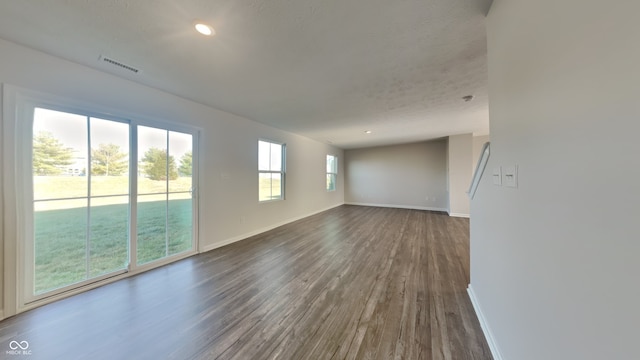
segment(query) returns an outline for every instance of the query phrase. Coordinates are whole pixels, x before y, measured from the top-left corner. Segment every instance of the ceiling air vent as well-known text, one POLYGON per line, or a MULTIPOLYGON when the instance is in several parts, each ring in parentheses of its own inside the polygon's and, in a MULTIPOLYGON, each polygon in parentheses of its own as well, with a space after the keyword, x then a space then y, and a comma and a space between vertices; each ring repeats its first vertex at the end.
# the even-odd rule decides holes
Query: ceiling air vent
POLYGON ((121 62, 104 56, 100 56, 100 60, 104 62, 118 67, 122 69, 130 71, 134 73, 138 73, 140 70, 132 66, 127 65, 121 62))

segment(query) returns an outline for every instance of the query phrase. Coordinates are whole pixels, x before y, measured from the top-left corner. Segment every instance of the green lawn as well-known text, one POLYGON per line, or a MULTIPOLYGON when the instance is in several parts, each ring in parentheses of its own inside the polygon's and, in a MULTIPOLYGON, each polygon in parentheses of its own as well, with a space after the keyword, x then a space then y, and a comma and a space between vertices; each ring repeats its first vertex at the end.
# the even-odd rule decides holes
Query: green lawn
MULTIPOLYGON (((34 199, 57 198, 67 198, 87 195, 88 181, 89 177, 83 176, 34 176, 34 199)), ((128 176, 91 176, 92 195, 100 195, 123 194, 128 193, 128 176)), ((156 181, 142 177, 138 179, 138 189, 139 193, 153 193, 164 192, 166 189, 166 181, 156 181)), ((184 191, 190 191, 191 185, 191 177, 179 177, 178 179, 169 181, 169 188, 171 192, 184 191)))
POLYGON ((281 195, 281 181, 278 177, 273 179, 268 175, 259 177, 259 201, 265 201, 277 199, 280 199, 281 195))
MULTIPOLYGON (((87 211, 86 200, 73 200, 36 202, 34 218, 35 224, 35 293, 38 294, 124 268, 128 261, 128 240, 129 236, 128 211, 128 196, 92 199, 92 207, 87 211)), ((190 194, 170 195, 170 201, 158 201, 166 195, 140 196, 138 204, 138 218, 137 250, 138 265, 167 256, 183 252, 191 248, 192 230, 192 211, 190 194)), ((33 182, 37 199, 82 196, 82 185, 86 196, 86 177, 36 177, 33 182)), ((120 177, 95 177, 92 186, 92 194, 120 194, 120 186, 126 194, 127 180, 120 177)), ((139 183, 140 192, 158 192, 166 190, 165 183, 145 179, 139 183)), ((174 191, 188 191, 191 187, 191 178, 179 178, 169 186, 174 191)))

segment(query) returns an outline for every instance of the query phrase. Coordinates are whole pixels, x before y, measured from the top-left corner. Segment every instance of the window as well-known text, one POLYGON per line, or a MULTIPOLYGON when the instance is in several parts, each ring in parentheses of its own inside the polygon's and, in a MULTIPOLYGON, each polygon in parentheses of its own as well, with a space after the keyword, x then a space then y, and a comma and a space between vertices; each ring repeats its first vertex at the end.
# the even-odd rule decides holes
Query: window
POLYGON ((285 145, 278 143, 263 140, 259 140, 258 144, 259 198, 259 202, 284 199, 285 171, 285 145))
POLYGON ((338 172, 337 160, 337 156, 331 155, 327 155, 326 160, 326 187, 327 191, 336 191, 337 170, 338 172))

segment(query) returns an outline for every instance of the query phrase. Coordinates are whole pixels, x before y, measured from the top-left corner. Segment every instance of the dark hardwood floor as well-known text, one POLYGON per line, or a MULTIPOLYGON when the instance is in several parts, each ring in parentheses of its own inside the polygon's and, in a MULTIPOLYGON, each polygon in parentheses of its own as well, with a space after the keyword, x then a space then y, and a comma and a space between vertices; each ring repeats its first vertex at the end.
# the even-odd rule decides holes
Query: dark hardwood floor
POLYGON ((469 280, 469 220, 426 211, 342 206, 237 243, 83 293, 24 313, 0 322, 0 358, 24 358, 6 353, 10 341, 29 341, 30 359, 454 359, 492 359, 466 291, 469 280))

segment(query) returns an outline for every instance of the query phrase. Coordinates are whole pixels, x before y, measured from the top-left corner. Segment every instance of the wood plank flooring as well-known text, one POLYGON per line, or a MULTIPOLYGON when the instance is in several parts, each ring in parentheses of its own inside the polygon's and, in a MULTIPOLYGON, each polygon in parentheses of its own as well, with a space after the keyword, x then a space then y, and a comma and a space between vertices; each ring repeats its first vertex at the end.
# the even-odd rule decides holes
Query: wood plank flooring
POLYGON ((283 226, 258 236, 53 303, 0 322, 0 358, 21 358, 5 353, 11 340, 29 341, 30 359, 439 359, 492 359, 466 292, 469 276, 469 220, 426 211, 343 206, 332 210, 283 226))

